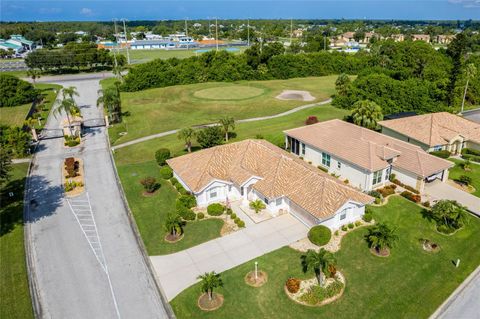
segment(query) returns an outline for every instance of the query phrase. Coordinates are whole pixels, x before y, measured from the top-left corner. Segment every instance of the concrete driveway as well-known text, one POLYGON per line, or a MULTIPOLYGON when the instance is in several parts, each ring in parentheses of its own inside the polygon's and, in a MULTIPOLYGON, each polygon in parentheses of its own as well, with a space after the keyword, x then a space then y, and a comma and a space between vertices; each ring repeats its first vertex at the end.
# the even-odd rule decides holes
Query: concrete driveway
POLYGON ((473 213, 480 216, 480 198, 463 191, 452 186, 446 183, 438 181, 434 181, 425 185, 425 193, 431 197, 431 201, 434 200, 446 199, 455 200, 461 204, 465 206, 473 213))
POLYGON ((197 282, 197 276, 206 272, 215 271, 219 273, 289 244, 306 237, 309 229, 299 221, 289 214, 286 214, 248 227, 227 236, 216 239, 180 252, 168 255, 150 257, 168 300, 171 300, 182 291, 197 282))

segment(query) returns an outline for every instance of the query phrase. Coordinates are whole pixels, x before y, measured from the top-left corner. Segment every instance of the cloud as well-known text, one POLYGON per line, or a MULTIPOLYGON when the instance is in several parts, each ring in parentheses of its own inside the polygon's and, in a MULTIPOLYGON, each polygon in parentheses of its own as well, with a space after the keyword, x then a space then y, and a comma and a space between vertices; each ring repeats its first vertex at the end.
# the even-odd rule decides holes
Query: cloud
POLYGON ((459 4, 466 8, 479 8, 480 6, 480 0, 448 0, 449 2, 450 3, 455 4, 459 4))
POLYGON ((80 14, 87 16, 91 16, 93 14, 93 10, 89 8, 84 7, 84 9, 83 7, 80 11, 80 14))
POLYGON ((41 8, 38 10, 40 14, 57 14, 63 11, 62 10, 61 8, 50 7, 52 8, 41 8))

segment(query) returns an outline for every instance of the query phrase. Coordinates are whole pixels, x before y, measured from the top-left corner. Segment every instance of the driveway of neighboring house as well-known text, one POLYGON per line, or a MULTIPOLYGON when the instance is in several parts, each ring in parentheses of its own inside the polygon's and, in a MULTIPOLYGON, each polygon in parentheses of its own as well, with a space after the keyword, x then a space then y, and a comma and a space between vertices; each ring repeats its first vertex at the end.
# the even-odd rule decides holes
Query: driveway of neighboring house
POLYGON ((278 217, 250 226, 224 237, 218 238, 205 243, 174 254, 159 256, 150 256, 158 277, 169 301, 182 291, 197 282, 197 277, 206 272, 215 271, 219 273, 232 268, 260 256, 306 237, 308 230, 306 226, 289 214, 285 214, 278 217))
POLYGON ((470 211, 480 217, 480 198, 463 191, 452 186, 448 184, 438 181, 430 183, 426 184, 425 189, 425 193, 431 197, 431 201, 436 200, 446 199, 455 200, 461 204, 467 207, 470 211))

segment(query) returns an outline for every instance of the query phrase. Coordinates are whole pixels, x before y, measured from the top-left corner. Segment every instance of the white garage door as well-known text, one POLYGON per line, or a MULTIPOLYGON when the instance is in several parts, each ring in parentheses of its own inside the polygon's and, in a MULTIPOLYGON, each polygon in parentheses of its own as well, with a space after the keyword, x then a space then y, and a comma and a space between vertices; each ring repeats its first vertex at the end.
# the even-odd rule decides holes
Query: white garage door
POLYGON ((292 216, 293 216, 308 227, 312 227, 318 224, 319 220, 315 217, 309 213, 304 210, 300 207, 294 203, 290 201, 290 212, 292 216))

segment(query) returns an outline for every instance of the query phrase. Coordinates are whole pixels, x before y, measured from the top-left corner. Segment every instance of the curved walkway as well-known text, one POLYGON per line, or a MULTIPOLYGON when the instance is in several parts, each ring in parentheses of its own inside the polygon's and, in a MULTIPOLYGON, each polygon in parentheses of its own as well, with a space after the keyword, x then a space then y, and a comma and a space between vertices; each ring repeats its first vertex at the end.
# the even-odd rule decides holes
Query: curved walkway
MULTIPOLYGON (((242 123, 259 121, 277 118, 289 115, 300 111, 306 109, 330 103, 333 100, 330 98, 320 102, 309 104, 303 105, 284 112, 278 114, 260 117, 237 120, 236 123, 242 123)), ((139 143, 153 139, 175 134, 181 129, 172 130, 155 134, 132 140, 112 147, 113 151, 114 150, 121 148, 139 143)), ((194 125, 193 128, 202 128, 217 125, 215 122, 210 124, 200 125, 194 125)))

